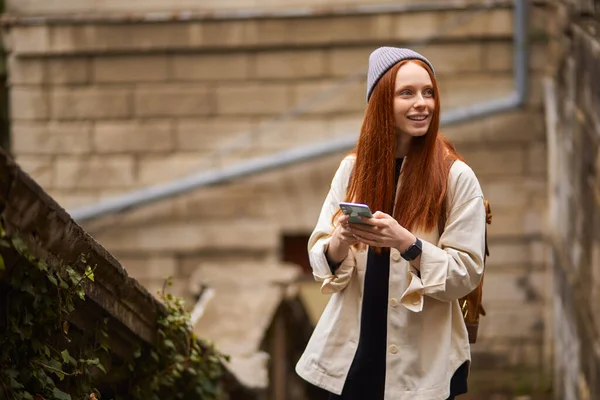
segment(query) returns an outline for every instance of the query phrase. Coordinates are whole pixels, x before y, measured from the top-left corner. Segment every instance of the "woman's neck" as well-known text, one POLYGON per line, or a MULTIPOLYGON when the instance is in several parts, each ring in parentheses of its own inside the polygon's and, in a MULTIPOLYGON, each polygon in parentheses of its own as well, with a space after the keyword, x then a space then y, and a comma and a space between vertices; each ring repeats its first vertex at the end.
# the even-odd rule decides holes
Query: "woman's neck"
POLYGON ((406 156, 410 148, 410 145, 412 138, 411 136, 396 130, 396 158, 401 158, 406 156))

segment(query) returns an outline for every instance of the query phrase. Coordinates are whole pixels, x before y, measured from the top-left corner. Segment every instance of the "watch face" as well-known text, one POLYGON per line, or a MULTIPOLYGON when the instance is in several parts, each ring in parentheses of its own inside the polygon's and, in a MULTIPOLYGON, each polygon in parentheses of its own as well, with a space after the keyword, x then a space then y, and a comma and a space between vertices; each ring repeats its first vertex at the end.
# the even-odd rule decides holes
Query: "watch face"
POLYGON ((418 237, 414 244, 411 245, 405 252, 402 256, 405 260, 410 261, 414 260, 415 259, 421 254, 422 250, 422 244, 418 237))

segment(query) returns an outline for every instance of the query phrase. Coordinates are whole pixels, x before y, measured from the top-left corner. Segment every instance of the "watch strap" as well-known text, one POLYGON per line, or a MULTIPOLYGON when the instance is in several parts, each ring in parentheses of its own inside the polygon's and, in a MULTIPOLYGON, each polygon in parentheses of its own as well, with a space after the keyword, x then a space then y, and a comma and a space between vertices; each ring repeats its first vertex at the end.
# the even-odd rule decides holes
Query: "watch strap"
POLYGON ((416 238, 415 242, 404 251, 406 252, 401 253, 402 258, 408 261, 411 261, 417 258, 422 252, 422 243, 420 239, 416 238))

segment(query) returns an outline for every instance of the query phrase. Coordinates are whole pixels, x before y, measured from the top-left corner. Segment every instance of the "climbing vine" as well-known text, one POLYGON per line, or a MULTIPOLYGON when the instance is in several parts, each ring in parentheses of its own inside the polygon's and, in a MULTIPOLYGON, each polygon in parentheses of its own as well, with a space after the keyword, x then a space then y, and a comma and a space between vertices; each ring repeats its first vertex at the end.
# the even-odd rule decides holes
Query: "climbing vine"
POLYGON ((77 302, 86 299, 83 286, 87 281, 94 282, 94 271, 82 256, 77 269, 69 265, 53 268, 46 261, 38 259, 23 241, 16 235, 9 237, 0 224, 0 277, 6 281, 0 303, 5 305, 5 318, 0 323, 2 334, 2 345, 0 349, 0 396, 7 399, 52 400, 88 399, 92 393, 96 393, 92 386, 92 377, 97 371, 106 372, 100 361, 100 353, 108 350, 105 342, 106 334, 106 320, 99 321, 94 332, 84 346, 73 345, 73 336, 78 334, 70 325, 67 318, 75 309, 77 302), (4 255, 12 254, 23 260, 12 267, 8 276, 4 255), (84 270, 83 275, 77 270, 84 270))
POLYGON ((135 375, 127 399, 142 400, 186 399, 214 400, 223 397, 223 389, 220 383, 224 372, 223 363, 228 357, 216 351, 213 345, 200 340, 192 331, 189 314, 185 309, 183 300, 167 292, 166 288, 172 284, 168 278, 159 294, 161 299, 167 308, 167 312, 158 319, 158 345, 152 349, 137 349, 134 355, 136 360, 128 366, 135 375))
MULTIPOLYGON (((8 236, 0 224, 0 304, 5 306, 5 318, 0 323, 1 340, 0 355, 0 398, 23 400, 42 400, 101 399, 101 394, 93 385, 99 374, 107 374, 101 361, 110 356, 107 340, 107 319, 100 319, 92 334, 79 332, 70 326, 69 317, 85 299, 84 285, 93 284, 95 267, 89 265, 83 255, 74 266, 63 265, 58 268, 49 266, 47 261, 39 259, 17 235, 8 236), (8 271, 4 255, 11 255, 28 262, 19 262, 8 271), (73 341, 73 335, 80 340, 73 341)), ((227 357, 217 352, 211 344, 201 341, 193 332, 183 301, 166 291, 172 283, 168 279, 159 295, 165 306, 157 321, 157 345, 135 348, 132 360, 124 365, 127 387, 107 388, 114 399, 149 400, 187 399, 214 400, 221 398, 223 394, 221 383, 224 371, 223 362, 227 357)))

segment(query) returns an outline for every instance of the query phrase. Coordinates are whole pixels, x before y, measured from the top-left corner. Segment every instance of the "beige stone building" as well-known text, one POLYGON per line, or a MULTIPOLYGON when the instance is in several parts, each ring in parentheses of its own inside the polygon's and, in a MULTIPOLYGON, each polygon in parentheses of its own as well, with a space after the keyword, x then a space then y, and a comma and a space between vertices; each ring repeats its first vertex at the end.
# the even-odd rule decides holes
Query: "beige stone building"
MULTIPOLYGON (((357 136, 364 109, 367 54, 380 45, 411 46, 426 55, 436 67, 445 111, 480 104, 512 94, 514 85, 513 5, 511 1, 401 1, 289 0, 169 1, 71 0, 59 2, 7 0, 3 42, 8 55, 11 152, 22 167, 69 212, 143 188, 285 150, 357 136)), ((483 299, 489 315, 483 319, 474 353, 472 393, 503 390, 510 395, 545 392, 549 384, 552 338, 548 271, 549 253, 544 237, 546 222, 546 151, 541 79, 548 61, 545 47, 548 7, 531 2, 528 23, 528 95, 522 107, 443 128, 478 175, 495 217, 489 232, 490 252, 483 299)), ((312 229, 338 162, 349 149, 315 159, 198 189, 125 212, 82 223, 119 260, 129 273, 153 292, 167 276, 174 276, 174 290, 193 304, 210 279, 201 271, 234 270, 244 264, 253 275, 290 261, 306 268, 305 242, 312 229)), ((300 278, 299 287, 314 320, 325 301, 309 280, 300 278)), ((209 332, 199 316, 198 334, 209 332)), ((212 321, 228 319, 225 310, 212 321)), ((294 381, 293 371, 279 379, 294 381)), ((238 312, 253 305, 243 302, 238 312)))

